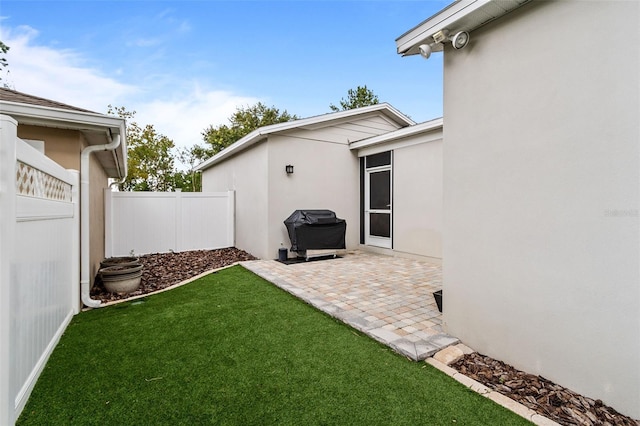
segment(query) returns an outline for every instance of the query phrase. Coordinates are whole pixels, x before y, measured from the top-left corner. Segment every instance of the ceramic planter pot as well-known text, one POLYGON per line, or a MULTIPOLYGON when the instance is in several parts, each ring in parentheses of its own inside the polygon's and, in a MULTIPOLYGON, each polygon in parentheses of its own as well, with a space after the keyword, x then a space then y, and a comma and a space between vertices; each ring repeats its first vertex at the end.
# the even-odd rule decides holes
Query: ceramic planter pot
POLYGON ((106 267, 98 270, 105 288, 108 292, 122 294, 127 294, 137 290, 140 285, 143 266, 139 264, 124 266, 123 265, 106 267))
POLYGON ((139 257, 129 256, 131 257, 113 257, 104 259, 100 264, 102 269, 103 268, 114 266, 125 266, 140 265, 139 257))

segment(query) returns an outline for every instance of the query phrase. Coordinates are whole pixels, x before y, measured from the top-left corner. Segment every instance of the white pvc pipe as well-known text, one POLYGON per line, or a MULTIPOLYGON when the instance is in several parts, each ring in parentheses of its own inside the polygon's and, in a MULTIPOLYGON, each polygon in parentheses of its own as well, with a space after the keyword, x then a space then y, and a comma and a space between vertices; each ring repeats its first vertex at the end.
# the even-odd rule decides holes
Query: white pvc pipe
POLYGON ((81 199, 80 204, 80 214, 81 224, 80 228, 81 240, 80 244, 81 248, 81 275, 80 279, 81 291, 81 299, 84 304, 89 307, 94 308, 102 306, 101 302, 90 297, 90 234, 89 217, 90 213, 89 192, 90 177, 89 172, 90 155, 97 151, 114 150, 120 145, 121 141, 120 135, 115 135, 111 143, 100 145, 94 145, 86 147, 81 154, 80 189, 80 195, 81 199))

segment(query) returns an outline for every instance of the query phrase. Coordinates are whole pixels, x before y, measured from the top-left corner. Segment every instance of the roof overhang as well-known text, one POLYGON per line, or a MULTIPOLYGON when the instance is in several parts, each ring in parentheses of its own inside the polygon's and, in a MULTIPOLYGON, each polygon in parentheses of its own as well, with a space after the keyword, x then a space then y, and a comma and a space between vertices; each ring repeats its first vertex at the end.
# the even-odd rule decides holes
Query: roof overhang
POLYGON ((311 117, 262 127, 255 130, 199 165, 194 169, 198 171, 202 171, 260 142, 268 138, 269 135, 283 132, 294 129, 314 129, 323 127, 327 127, 334 124, 346 121, 355 117, 365 117, 368 115, 373 115, 382 114, 388 119, 402 127, 413 126, 415 122, 387 103, 381 103, 375 105, 354 109, 325 114, 311 117))
POLYGON ((84 136, 89 145, 100 145, 110 143, 115 135, 119 135, 121 139, 120 145, 113 151, 102 151, 95 154, 108 176, 112 178, 122 178, 126 176, 126 165, 127 161, 126 148, 126 119, 101 114, 13 102, 0 100, 0 113, 10 116, 20 124, 80 131, 84 136))
POLYGON ((445 42, 436 42, 433 36, 441 32, 448 32, 451 36, 462 31, 470 32, 506 14, 531 0, 458 0, 453 3, 396 39, 397 53, 405 56, 419 54, 419 46, 425 44, 431 45, 431 51, 443 51, 445 42))
POLYGON ((380 151, 394 149, 396 144, 401 144, 405 146, 411 145, 415 143, 421 143, 433 140, 442 139, 443 133, 443 118, 439 118, 410 126, 380 135, 361 140, 350 144, 350 149, 358 152, 358 156, 370 155, 375 151, 380 151))

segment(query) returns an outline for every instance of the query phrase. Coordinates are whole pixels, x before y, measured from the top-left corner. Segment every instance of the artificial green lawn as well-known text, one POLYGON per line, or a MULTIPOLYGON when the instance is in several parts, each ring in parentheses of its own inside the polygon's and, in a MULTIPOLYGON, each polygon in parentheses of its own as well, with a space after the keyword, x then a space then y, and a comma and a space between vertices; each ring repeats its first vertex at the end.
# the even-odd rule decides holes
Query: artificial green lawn
POLYGON ((468 389, 426 364, 413 362, 298 300, 241 267, 236 266, 205 277, 183 287, 138 301, 81 313, 74 318, 48 362, 17 424, 68 425, 172 425, 219 424, 246 425, 256 424, 419 425, 516 425, 528 422, 468 389))

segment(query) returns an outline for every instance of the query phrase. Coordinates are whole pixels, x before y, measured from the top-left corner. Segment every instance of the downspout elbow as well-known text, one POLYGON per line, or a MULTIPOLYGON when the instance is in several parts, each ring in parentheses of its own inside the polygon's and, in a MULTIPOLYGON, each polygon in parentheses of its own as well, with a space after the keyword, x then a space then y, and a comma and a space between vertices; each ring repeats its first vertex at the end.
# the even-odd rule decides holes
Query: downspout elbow
POLYGON ((81 227, 80 231, 81 239, 80 243, 81 251, 81 275, 80 279, 81 289, 81 297, 82 303, 88 307, 93 308, 101 307, 103 302, 91 298, 90 293, 90 225, 89 221, 90 209, 89 202, 90 168, 89 166, 91 154, 98 151, 104 151, 115 150, 121 143, 121 139, 120 135, 115 135, 110 143, 101 145, 94 145, 85 147, 81 153, 80 191, 80 196, 81 200, 80 204, 81 212, 80 217, 81 227))

